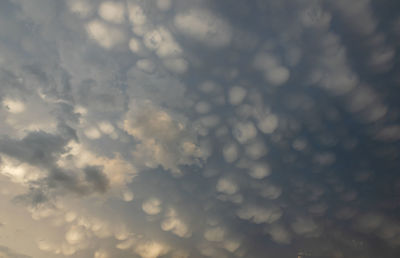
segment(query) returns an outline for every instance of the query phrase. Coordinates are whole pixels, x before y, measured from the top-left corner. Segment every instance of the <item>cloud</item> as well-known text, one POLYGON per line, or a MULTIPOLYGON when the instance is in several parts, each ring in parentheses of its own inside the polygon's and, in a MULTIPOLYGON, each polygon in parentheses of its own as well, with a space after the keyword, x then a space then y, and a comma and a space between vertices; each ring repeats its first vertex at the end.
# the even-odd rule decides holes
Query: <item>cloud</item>
POLYGON ((144 41, 143 39, 144 44, 147 48, 151 50, 156 51, 156 54, 160 57, 166 57, 170 56, 179 55, 182 51, 180 47, 175 41, 173 37, 169 31, 166 28, 162 27, 158 27, 160 28, 147 32, 144 36, 144 41))
POLYGON ((161 165, 167 170, 170 170, 173 174, 178 175, 182 173, 179 166, 182 165, 200 164, 200 161, 207 158, 208 154, 197 142, 196 137, 177 115, 175 120, 172 115, 154 105, 151 102, 147 101, 143 103, 132 103, 131 110, 128 114, 127 118, 124 122, 124 129, 141 142, 137 146, 137 150, 133 152, 134 158, 145 166, 151 168, 161 165))
POLYGON ((76 13, 82 17, 86 17, 90 15, 93 11, 93 7, 90 2, 91 1, 79 0, 70 0, 72 1, 68 1, 67 3, 69 7, 72 12, 76 13))
POLYGON ((265 53, 261 53, 256 56, 254 62, 254 67, 262 71, 265 79, 267 82, 273 86, 279 86, 283 84, 290 79, 290 71, 285 67, 281 65, 277 58, 272 55, 265 53))
POLYGON ((109 258, 109 253, 108 255, 107 251, 101 250, 99 250, 94 253, 94 258, 109 258))
POLYGON ((211 11, 203 9, 192 9, 185 12, 177 14, 174 18, 174 24, 181 33, 188 37, 206 45, 206 46, 217 47, 222 47, 227 45, 230 43, 232 36, 232 30, 229 24, 223 19, 212 13, 211 11))
POLYGON ((267 155, 268 151, 268 150, 264 143, 259 139, 255 138, 255 139, 250 142, 250 143, 246 145, 245 149, 245 153, 247 156, 248 157, 253 160, 257 160, 267 155))
POLYGON ((141 25, 147 22, 147 18, 141 6, 137 5, 136 3, 130 2, 129 2, 128 6, 129 14, 129 18, 131 22, 135 25, 141 25))
POLYGON ((237 144, 231 143, 228 144, 223 147, 222 153, 223 151, 223 156, 225 160, 227 163, 231 163, 235 161, 237 159, 238 155, 238 149, 236 145, 237 144))
POLYGON ((166 11, 170 9, 172 4, 172 0, 157 0, 157 7, 161 10, 166 11))
POLYGON ((73 227, 66 233, 65 237, 68 243, 73 245, 81 243, 84 239, 85 238, 85 234, 83 228, 79 227, 73 227))
POLYGON ((91 185, 95 191, 103 193, 107 191, 109 184, 108 180, 107 178, 99 167, 93 167, 89 166, 84 169, 85 177, 86 181, 91 185))
POLYGON ((281 244, 290 244, 291 240, 291 233, 286 229, 282 226, 277 224, 273 224, 267 231, 268 233, 271 237, 274 242, 281 244))
POLYGON ((159 213, 160 213, 162 208, 160 207, 161 203, 162 202, 158 199, 156 198, 152 198, 143 202, 142 207, 143 211, 150 215, 155 215, 159 213))
POLYGON ((118 24, 123 22, 125 17, 124 16, 124 6, 122 3, 105 1, 106 2, 104 2, 100 4, 98 12, 101 17, 105 20, 113 23, 117 23, 118 24))
POLYGON ((64 152, 64 148, 68 140, 68 135, 64 135, 67 137, 56 135, 50 134, 43 132, 32 132, 25 137, 21 140, 16 140, 4 137, 0 140, 0 151, 5 154, 12 157, 25 161, 33 165, 44 166, 51 166, 54 162, 58 155, 64 152))
POLYGON ((6 258, 28 258, 32 256, 22 255, 24 254, 19 254, 13 251, 6 247, 2 246, 0 246, 0 256, 6 258))
POLYGON ((250 168, 250 172, 249 175, 254 178, 257 179, 261 179, 266 177, 270 175, 271 172, 270 171, 269 165, 265 163, 254 163, 254 165, 250 168))
POLYGON ((222 178, 218 180, 216 187, 217 191, 220 192, 230 195, 235 194, 238 190, 238 185, 232 180, 228 178, 222 178))
POLYGON ((212 228, 209 228, 205 229, 204 234, 204 238, 209 241, 215 242, 219 242, 223 240, 225 235, 225 231, 220 227, 216 227, 212 228))
POLYGON ((246 220, 248 220, 256 224, 267 223, 272 223, 278 220, 279 220, 282 215, 282 212, 280 208, 276 207, 269 207, 269 208, 256 205, 249 205, 239 209, 236 214, 240 218, 246 220))
POLYGON ((23 112, 25 110, 25 106, 21 101, 9 99, 4 99, 3 102, 4 107, 10 112, 14 114, 23 112))
POLYGON ((120 29, 116 28, 113 27, 99 20, 94 20, 90 22, 86 25, 86 29, 89 36, 90 37, 96 41, 99 45, 107 49, 111 48, 123 42, 125 38, 124 34, 123 33, 120 29))
POLYGON ((143 258, 154 258, 159 257, 166 254, 169 250, 168 246, 166 246, 161 243, 150 241, 146 241, 141 243, 135 248, 135 252, 143 258))
POLYGON ((395 1, 271 1, 202 1, 166 0, 148 1, 36 0, 0 0, 0 189, 0 257, 28 257, 11 250, 35 257, 173 257, 237 257, 292 256, 301 251, 312 256, 394 257, 400 242, 399 222, 395 218, 400 181, 396 173, 399 161, 398 67, 396 59, 399 33, 395 29, 398 20, 395 1))
POLYGON ((246 122, 242 123, 240 122, 236 124, 234 129, 233 130, 233 134, 236 139, 239 143, 243 144, 253 139, 257 136, 257 130, 253 123, 251 122, 246 122))
POLYGON ((294 232, 299 235, 303 235, 307 237, 317 237, 321 234, 320 230, 318 226, 312 219, 306 218, 297 218, 295 222, 291 225, 294 232))
POLYGON ((380 130, 377 134, 377 138, 386 141, 398 141, 396 140, 400 139, 400 126, 396 125, 391 125, 393 126, 388 126, 381 129, 380 130))
POLYGON ((241 103, 244 99, 245 98, 247 93, 245 88, 239 86, 235 86, 231 88, 229 92, 229 102, 233 105, 237 105, 241 104, 241 103))
POLYGON ((180 237, 182 237, 186 238, 191 236, 191 232, 186 224, 179 217, 174 209, 169 209, 166 215, 166 218, 162 221, 161 226, 161 228, 165 231, 170 231, 176 235, 180 237))
POLYGON ((265 116, 260 116, 258 120, 258 127, 262 133, 269 134, 274 132, 277 128, 279 124, 279 120, 277 116, 273 114, 269 114, 265 116))

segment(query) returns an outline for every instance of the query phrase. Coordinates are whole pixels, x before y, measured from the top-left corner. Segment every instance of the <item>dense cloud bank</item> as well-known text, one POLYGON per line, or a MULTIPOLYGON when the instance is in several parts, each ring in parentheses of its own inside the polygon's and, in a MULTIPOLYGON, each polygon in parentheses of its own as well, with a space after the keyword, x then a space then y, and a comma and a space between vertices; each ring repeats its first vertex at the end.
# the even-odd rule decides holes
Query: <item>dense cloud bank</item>
POLYGON ((97 258, 140 257, 144 258, 225 257, 400 257, 400 156, 399 78, 398 50, 400 42, 400 4, 392 0, 311 0, 239 0, 235 1, 139 0, 102 1, 88 0, 0 0, 0 160, 0 257, 92 257, 97 258))

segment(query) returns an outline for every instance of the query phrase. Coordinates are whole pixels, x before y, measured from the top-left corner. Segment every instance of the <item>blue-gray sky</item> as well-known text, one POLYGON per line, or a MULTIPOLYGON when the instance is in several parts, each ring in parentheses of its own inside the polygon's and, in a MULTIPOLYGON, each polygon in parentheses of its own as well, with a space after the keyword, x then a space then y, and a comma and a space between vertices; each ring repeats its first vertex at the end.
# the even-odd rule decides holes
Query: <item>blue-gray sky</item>
POLYGON ((400 257, 400 115, 399 86, 400 4, 393 0, 141 0, 2 0, 0 8, 0 257, 143 258, 202 258, 206 257, 281 258, 301 257, 336 258, 400 257))

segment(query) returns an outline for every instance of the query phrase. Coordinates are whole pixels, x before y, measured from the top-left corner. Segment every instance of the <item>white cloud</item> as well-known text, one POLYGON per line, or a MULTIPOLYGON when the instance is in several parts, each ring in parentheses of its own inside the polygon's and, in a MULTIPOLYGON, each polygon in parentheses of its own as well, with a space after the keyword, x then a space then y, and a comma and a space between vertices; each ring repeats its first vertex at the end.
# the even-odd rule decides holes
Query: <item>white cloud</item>
POLYGON ((232 30, 229 24, 224 20, 207 10, 201 9, 193 9, 176 15, 174 19, 174 23, 178 30, 185 35, 208 46, 215 47, 222 47, 227 45, 230 43, 232 36, 232 30))
POLYGON ((118 243, 116 247, 119 249, 124 250, 130 249, 136 242, 134 239, 128 239, 128 240, 118 243))
POLYGON ((77 214, 71 211, 67 213, 66 212, 65 218, 66 222, 72 222, 76 219, 77 215, 77 214))
POLYGON ((168 253, 170 249, 168 246, 162 243, 154 241, 144 241, 140 243, 135 247, 135 252, 143 258, 156 258, 164 255, 168 253))
POLYGON ((92 219, 91 224, 91 229, 95 236, 96 236, 99 238, 107 238, 111 236, 112 234, 111 225, 110 227, 109 223, 103 220, 97 219, 92 219))
POLYGON ((33 166, 28 163, 20 162, 20 161, 5 155, 0 155, 0 161, 1 159, 0 168, 0 175, 3 175, 11 179, 11 181, 16 183, 23 184, 28 184, 37 180, 44 179, 46 171, 36 166, 33 166))
POLYGON ((96 252, 95 250, 94 257, 95 258, 108 258, 110 257, 107 251, 103 250, 97 250, 96 252))
POLYGON ((229 91, 229 101, 231 105, 237 105, 241 104, 245 97, 246 97, 247 93, 246 89, 240 86, 233 86, 229 91))
POLYGON ((233 253, 240 247, 241 243, 240 241, 236 240, 228 239, 230 240, 225 240, 223 244, 224 248, 228 251, 232 253, 233 253))
POLYGON ((147 17, 142 8, 138 5, 130 1, 128 4, 129 18, 132 23, 134 26, 141 25, 145 24, 147 20, 147 17))
POLYGON ((57 120, 51 112, 52 108, 55 108, 58 103, 48 103, 40 97, 40 94, 32 94, 30 97, 23 100, 19 97, 18 98, 12 97, 6 97, 2 100, 2 104, 4 112, 1 118, 3 122, 2 127, 6 126, 13 130, 8 134, 19 137, 23 137, 32 131, 45 131, 53 134, 57 129, 57 120))
POLYGON ((164 220, 163 220, 161 224, 161 228, 165 231, 170 231, 176 235, 180 237, 186 238, 191 236, 191 232, 189 229, 188 225, 181 220, 178 216, 177 212, 173 209, 169 209, 164 220))
POLYGON ((243 144, 253 139, 257 136, 257 130, 253 123, 249 121, 245 122, 239 122, 234 125, 233 131, 232 133, 233 135, 239 143, 243 144))
POLYGON ((135 38, 131 38, 129 42, 129 49, 134 53, 140 53, 140 52, 142 49, 141 42, 139 40, 135 38))
POLYGON ((235 194, 238 190, 238 186, 232 179, 226 178, 220 178, 217 183, 216 187, 217 191, 230 195, 235 194))
POLYGON ((156 29, 145 33, 143 41, 145 46, 149 49, 155 51, 157 55, 161 58, 163 58, 180 55, 182 52, 181 48, 175 40, 174 38, 167 28, 163 27, 160 27, 156 29))
POLYGON ((278 58, 273 55, 269 53, 259 53, 255 58, 253 64, 256 69, 262 71, 266 81, 270 84, 274 86, 279 86, 287 82, 290 76, 290 72, 288 68, 284 67, 281 63, 278 58))
POLYGON ((85 135, 90 139, 97 139, 101 137, 101 133, 100 132, 97 128, 93 127, 92 127, 88 128, 88 129, 84 131, 85 135))
POLYGON ((161 201, 157 198, 152 198, 145 200, 142 205, 142 207, 143 211, 150 215, 155 215, 161 212, 162 208, 161 207, 161 201))
POLYGON ((266 163, 254 163, 251 167, 249 171, 249 175, 254 178, 257 179, 262 179, 270 175, 271 173, 269 165, 266 163))
POLYGON ((93 11, 93 7, 89 1, 85 0, 68 0, 67 3, 71 11, 79 15, 83 18, 88 17, 93 11))
POLYGON ((114 228, 114 237, 118 240, 123 241, 128 239, 131 234, 126 226, 122 224, 118 225, 117 224, 114 228))
POLYGON ((124 4, 122 3, 117 2, 105 1, 100 4, 98 11, 99 15, 106 21, 118 24, 122 23, 124 20, 124 4))
POLYGON ((25 107, 24 103, 18 100, 10 99, 7 98, 3 100, 3 105, 10 113, 15 114, 21 113, 25 111, 25 107))
POLYGON ((261 117, 258 119, 258 123, 257 125, 261 132, 262 132, 266 134, 270 134, 274 132, 277 129, 278 125, 278 121, 279 121, 277 116, 272 114, 269 114, 269 115, 261 117))
POLYGON ((131 191, 127 190, 123 192, 123 200, 127 202, 129 202, 133 200, 134 199, 134 195, 131 191))
POLYGON ((291 234, 286 228, 281 225, 277 224, 273 224, 267 231, 269 235, 270 235, 273 241, 280 244, 290 244, 291 240, 291 234))
POLYGON ((114 131, 114 127, 110 122, 106 121, 103 121, 98 124, 99 128, 103 133, 108 134, 112 134, 114 131))
POLYGON ((89 36, 90 37, 96 41, 99 45, 107 49, 109 49, 123 42, 125 38, 125 37, 123 33, 120 29, 110 26, 98 20, 93 20, 86 24, 86 30, 89 36))
POLYGON ((275 86, 279 86, 287 82, 290 76, 290 72, 289 69, 283 66, 277 66, 266 70, 264 75, 266 80, 271 84, 275 86))
POLYGON ((149 102, 143 103, 132 103, 130 109, 124 122, 124 129, 130 134, 140 141, 133 153, 133 155, 138 163, 150 168, 154 168, 158 165, 162 165, 166 169, 170 170, 174 175, 180 175, 182 172, 178 165, 193 164, 197 164, 200 160, 205 159, 208 155, 207 151, 197 143, 195 137, 191 136, 191 132, 185 127, 183 120, 175 119, 167 112, 153 105, 149 102))
MULTIPOLYGON (((38 241, 38 248, 41 250, 49 252, 53 251, 54 247, 55 246, 51 243, 45 240, 40 240, 42 241, 38 241)), ((10 258, 7 256, 5 256, 5 258, 10 258)), ((2 254, 0 251, 0 255, 2 254)))
POLYGON ((239 218, 250 221, 257 224, 266 223, 272 223, 278 220, 279 220, 283 213, 281 209, 277 207, 272 206, 270 207, 265 207, 254 205, 247 205, 245 206, 240 208, 236 213, 239 218))
POLYGON ((81 227, 77 226, 73 226, 66 232, 65 237, 65 238, 69 244, 74 245, 80 244, 81 243, 85 240, 86 236, 85 229, 81 227))

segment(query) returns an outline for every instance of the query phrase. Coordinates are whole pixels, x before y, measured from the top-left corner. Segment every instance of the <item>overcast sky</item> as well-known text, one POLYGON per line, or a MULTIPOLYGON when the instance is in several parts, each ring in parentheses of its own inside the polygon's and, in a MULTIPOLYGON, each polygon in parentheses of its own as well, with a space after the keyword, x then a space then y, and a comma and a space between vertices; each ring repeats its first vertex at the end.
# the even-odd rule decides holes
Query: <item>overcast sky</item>
POLYGON ((294 258, 301 257, 330 258, 400 258, 400 118, 400 2, 395 0, 30 0, 0 0, 0 257, 11 258, 205 258, 294 258))

